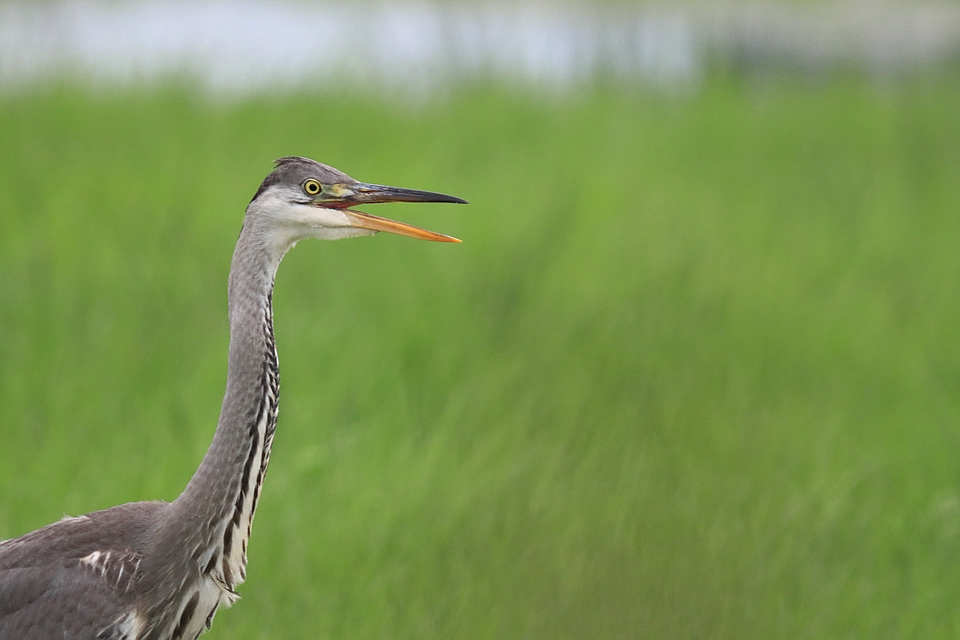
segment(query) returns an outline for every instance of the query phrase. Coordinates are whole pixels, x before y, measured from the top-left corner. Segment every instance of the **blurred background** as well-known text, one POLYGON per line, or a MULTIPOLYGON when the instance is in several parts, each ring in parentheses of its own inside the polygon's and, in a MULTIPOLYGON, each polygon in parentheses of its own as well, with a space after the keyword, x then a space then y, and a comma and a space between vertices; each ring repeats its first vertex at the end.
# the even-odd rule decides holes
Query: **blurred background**
POLYGON ((226 276, 244 208, 277 156, 305 154, 365 181, 441 191, 469 199, 470 207, 396 205, 373 211, 460 237, 463 245, 437 245, 384 236, 338 243, 301 242, 280 268, 274 302, 284 386, 279 431, 250 546, 248 579, 237 607, 220 613, 208 638, 953 638, 960 632, 960 6, 952 2, 502 3, 67 0, 0 3, 0 536, 11 538, 55 520, 133 500, 175 499, 200 461, 215 428, 226 372, 226 276))

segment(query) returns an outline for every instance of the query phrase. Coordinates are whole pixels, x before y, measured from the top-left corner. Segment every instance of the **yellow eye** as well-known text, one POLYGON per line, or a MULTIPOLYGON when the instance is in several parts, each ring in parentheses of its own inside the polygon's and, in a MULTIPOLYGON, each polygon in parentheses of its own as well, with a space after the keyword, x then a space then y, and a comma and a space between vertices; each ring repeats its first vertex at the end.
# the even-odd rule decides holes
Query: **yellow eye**
POLYGON ((322 188, 321 184, 316 180, 312 179, 308 179, 303 182, 302 187, 304 191, 308 195, 315 196, 321 192, 322 188))

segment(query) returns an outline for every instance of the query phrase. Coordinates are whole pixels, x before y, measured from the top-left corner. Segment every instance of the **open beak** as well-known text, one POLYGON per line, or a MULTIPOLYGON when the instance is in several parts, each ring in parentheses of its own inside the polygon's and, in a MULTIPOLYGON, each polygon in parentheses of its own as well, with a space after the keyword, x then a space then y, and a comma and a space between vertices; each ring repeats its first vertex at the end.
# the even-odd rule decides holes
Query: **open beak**
POLYGON ((456 238, 426 230, 415 226, 357 211, 347 208, 353 205, 392 202, 437 202, 466 204, 466 200, 439 193, 364 183, 328 184, 323 186, 323 191, 315 197, 313 203, 318 206, 343 210, 353 226, 374 231, 383 231, 418 239, 440 242, 462 242, 456 238))

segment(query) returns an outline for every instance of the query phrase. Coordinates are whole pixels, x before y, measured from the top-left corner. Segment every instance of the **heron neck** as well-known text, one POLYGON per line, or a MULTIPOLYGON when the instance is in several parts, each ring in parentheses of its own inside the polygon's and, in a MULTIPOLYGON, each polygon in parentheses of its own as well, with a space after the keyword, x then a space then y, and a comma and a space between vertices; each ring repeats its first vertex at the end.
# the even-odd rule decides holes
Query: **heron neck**
POLYGON ((279 373, 272 318, 272 295, 274 279, 280 256, 274 256, 258 233, 247 225, 241 233, 233 257, 229 285, 230 341, 226 390, 216 432, 206 455, 184 491, 174 504, 174 510, 180 522, 190 522, 196 538, 192 543, 199 565, 217 574, 230 589, 245 578, 246 546, 263 479, 268 464, 276 421, 279 391, 279 373))

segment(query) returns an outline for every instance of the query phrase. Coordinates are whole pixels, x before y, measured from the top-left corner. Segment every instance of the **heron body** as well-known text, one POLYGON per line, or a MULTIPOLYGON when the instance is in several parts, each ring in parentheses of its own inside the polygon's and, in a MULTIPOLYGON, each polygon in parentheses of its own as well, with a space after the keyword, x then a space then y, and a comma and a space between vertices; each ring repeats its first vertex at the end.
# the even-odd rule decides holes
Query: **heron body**
POLYGON ((278 410, 279 372, 272 317, 272 293, 276 270, 284 254, 301 238, 340 239, 386 231, 425 240, 459 242, 453 238, 351 209, 350 205, 391 201, 464 203, 462 199, 436 193, 361 183, 335 169, 305 158, 290 157, 279 159, 248 206, 232 261, 228 289, 230 330, 227 385, 215 436, 197 471, 177 500, 131 503, 77 517, 69 517, 15 539, 0 542, 0 640, 194 640, 209 627, 218 608, 229 606, 238 598, 236 587, 245 580, 247 543, 271 451, 278 410))

